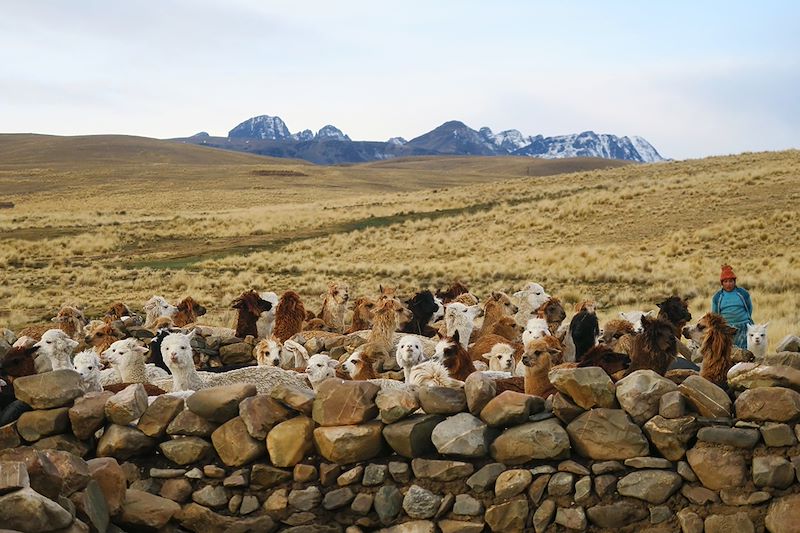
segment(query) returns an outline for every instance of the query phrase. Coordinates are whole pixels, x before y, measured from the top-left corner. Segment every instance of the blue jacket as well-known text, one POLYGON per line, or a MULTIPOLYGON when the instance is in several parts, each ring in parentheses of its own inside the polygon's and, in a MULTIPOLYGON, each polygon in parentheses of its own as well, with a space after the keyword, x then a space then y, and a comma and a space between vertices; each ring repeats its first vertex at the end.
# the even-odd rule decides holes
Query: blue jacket
MULTIPOLYGON (((748 314, 752 318, 752 303, 748 291, 740 287, 735 287, 732 292, 733 292, 739 296, 748 314)), ((721 289, 712 296, 712 313, 720 313, 720 303, 725 289, 721 289)))

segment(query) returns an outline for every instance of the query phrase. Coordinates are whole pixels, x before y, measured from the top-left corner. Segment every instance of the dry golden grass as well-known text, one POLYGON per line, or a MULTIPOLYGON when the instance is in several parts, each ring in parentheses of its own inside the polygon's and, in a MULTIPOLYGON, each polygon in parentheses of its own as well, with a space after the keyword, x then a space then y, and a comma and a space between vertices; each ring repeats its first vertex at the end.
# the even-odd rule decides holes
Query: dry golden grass
MULTIPOLYGON (((114 137, 81 150, 88 163, 70 156, 80 139, 67 148, 50 146, 48 157, 35 157, 36 140, 0 138, 0 148, 16 144, 15 155, 0 162, 0 185, 17 207, 0 211, 0 264, 5 282, 0 285, 0 324, 14 328, 51 317, 63 301, 82 302, 96 314, 117 299, 138 307, 154 293, 175 300, 190 294, 210 309, 209 323, 227 323, 233 318, 227 304, 244 289, 297 290, 316 311, 328 280, 348 280, 354 295, 374 294, 379 283, 397 286, 402 294, 460 279, 481 296, 493 289, 513 291, 528 281, 537 281, 569 304, 588 297, 600 302, 602 319, 626 309, 652 309, 656 301, 672 293, 692 296, 692 311, 697 318, 709 309, 721 263, 733 263, 741 285, 751 290, 757 322, 770 321, 770 344, 798 330, 800 275, 792 249, 799 231, 800 152, 750 154, 652 165, 618 165, 596 171, 597 161, 543 161, 520 158, 424 158, 325 168, 301 162, 257 157, 147 139, 114 137), (575 169, 575 173, 537 176, 575 169)), ((59 146, 63 138, 45 138, 59 146)))

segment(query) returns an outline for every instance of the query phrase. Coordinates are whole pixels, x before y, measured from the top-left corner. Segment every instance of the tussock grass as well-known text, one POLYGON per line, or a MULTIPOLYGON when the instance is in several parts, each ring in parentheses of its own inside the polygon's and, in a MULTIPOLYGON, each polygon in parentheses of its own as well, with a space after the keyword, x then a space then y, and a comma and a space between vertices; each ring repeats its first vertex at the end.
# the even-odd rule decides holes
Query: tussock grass
POLYGON ((233 154, 246 160, 233 162, 169 163, 167 155, 161 172, 149 166, 137 172, 129 154, 106 166, 82 165, 65 159, 41 165, 23 158, 0 165, 0 183, 24 183, 8 196, 16 208, 0 211, 0 263, 6 283, 0 284, 0 324, 14 328, 52 316, 61 302, 80 302, 97 314, 116 299, 138 308, 154 293, 176 300, 190 294, 210 309, 207 323, 231 324, 230 301, 244 289, 297 290, 316 311, 328 280, 348 280, 354 294, 375 294, 380 283, 396 286, 406 296, 421 288, 438 288, 460 278, 482 296, 494 289, 514 291, 527 281, 537 281, 569 305, 588 297, 599 302, 601 319, 613 318, 621 309, 653 309, 655 302, 671 294, 691 295, 692 313, 698 318, 709 309, 721 263, 733 263, 741 284, 752 292, 757 322, 770 321, 770 342, 800 330, 800 260, 792 252, 799 229, 800 152, 786 151, 647 165, 622 165, 596 170, 579 165, 574 173, 535 176, 528 167, 537 161, 496 158, 415 159, 336 168, 233 154), (129 180, 117 181, 121 172, 132 172, 129 180))

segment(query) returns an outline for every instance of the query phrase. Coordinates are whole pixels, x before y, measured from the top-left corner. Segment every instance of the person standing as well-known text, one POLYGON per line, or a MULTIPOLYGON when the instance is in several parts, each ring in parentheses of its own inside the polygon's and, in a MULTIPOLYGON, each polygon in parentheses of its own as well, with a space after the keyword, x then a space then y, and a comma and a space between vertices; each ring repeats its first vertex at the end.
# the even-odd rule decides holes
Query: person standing
POLYGON ((743 349, 747 349, 747 324, 753 324, 752 313, 753 308, 750 296, 747 290, 737 286, 735 273, 730 265, 724 264, 721 269, 720 280, 722 288, 712 296, 712 312, 722 315, 728 324, 738 330, 733 340, 735 345, 743 349))

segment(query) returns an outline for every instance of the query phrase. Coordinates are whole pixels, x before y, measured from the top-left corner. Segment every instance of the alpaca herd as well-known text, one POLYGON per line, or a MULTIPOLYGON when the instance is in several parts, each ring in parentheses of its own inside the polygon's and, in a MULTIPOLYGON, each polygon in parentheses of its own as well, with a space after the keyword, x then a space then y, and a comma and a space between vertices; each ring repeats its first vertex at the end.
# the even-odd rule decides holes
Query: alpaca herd
MULTIPOLYGON (((347 283, 329 283, 318 315, 310 311, 297 292, 289 290, 281 294, 246 290, 230 304, 236 312, 234 328, 201 323, 207 309, 189 296, 174 306, 162 296, 154 296, 143 305, 143 317, 121 302, 114 303, 100 319, 88 321, 78 306, 64 305, 53 320, 57 328, 34 326, 20 330, 13 348, 2 358, 3 408, 14 404, 13 379, 49 370, 72 369, 79 373, 86 391, 117 390, 132 383, 145 383, 149 395, 186 393, 218 385, 252 383, 259 392, 269 392, 279 385, 313 389, 327 378, 368 380, 384 388, 438 386, 459 388, 476 371, 495 381, 498 391, 513 390, 547 398, 556 392, 549 376, 554 369, 597 366, 615 380, 637 370, 648 369, 679 381, 692 371, 725 388, 727 374, 736 361, 765 357, 767 324, 748 327, 748 354, 738 353, 732 344, 733 331, 718 314, 708 313, 692 326, 686 301, 675 295, 655 304, 659 312, 631 310, 600 326, 594 301, 579 302, 569 320, 560 299, 550 296, 539 283, 531 283, 512 295, 494 290, 484 301, 459 282, 442 291, 422 290, 402 300, 392 288, 380 287, 378 294, 351 299, 347 283), (225 366, 196 349, 212 337, 232 337, 251 343, 253 363, 225 366)), ((15 404, 11 416, 25 408, 15 404)))

